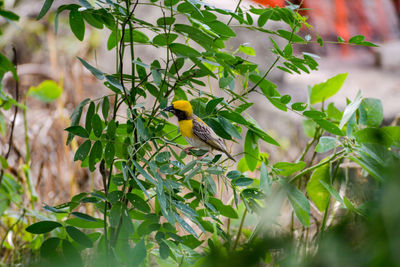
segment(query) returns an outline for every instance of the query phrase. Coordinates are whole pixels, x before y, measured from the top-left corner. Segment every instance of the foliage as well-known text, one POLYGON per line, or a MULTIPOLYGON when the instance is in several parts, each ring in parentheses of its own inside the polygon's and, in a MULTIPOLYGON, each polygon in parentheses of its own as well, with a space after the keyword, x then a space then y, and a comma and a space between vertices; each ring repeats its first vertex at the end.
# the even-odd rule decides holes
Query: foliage
MULTIPOLYGON (((274 67, 288 73, 308 73, 318 68, 317 55, 297 51, 297 45, 311 43, 300 36, 299 29, 311 27, 299 13, 299 6, 241 9, 239 5, 232 11, 216 8, 197 0, 91 1, 81 0, 77 3, 62 5, 56 10, 55 27, 61 14, 68 11, 71 31, 79 41, 84 41, 86 27, 110 30, 106 48, 116 52, 118 65, 114 73, 105 73, 90 60, 78 59, 87 70, 110 90, 110 94, 98 99, 84 99, 72 113, 67 145, 76 137, 80 143, 74 158, 82 167, 101 174, 103 189, 74 195, 69 202, 52 207, 43 206, 49 213, 47 219, 35 222, 25 229, 31 238, 35 235, 40 249, 40 264, 145 266, 155 263, 162 265, 218 265, 232 253, 231 261, 238 266, 252 254, 252 266, 261 262, 286 263, 281 254, 303 256, 300 260, 308 260, 307 249, 319 253, 317 241, 311 246, 305 235, 311 227, 317 228, 314 238, 319 240, 329 225, 327 218, 335 215, 335 201, 352 216, 367 216, 361 205, 353 202, 338 190, 344 184, 342 162, 353 161, 382 184, 396 173, 399 160, 400 129, 396 126, 381 127, 383 116, 382 105, 378 99, 362 98, 360 93, 342 112, 330 102, 325 109, 325 102, 340 90, 348 74, 340 74, 312 87, 309 92, 308 103, 293 103, 291 95, 281 95, 276 85, 267 78, 274 67), (312 138, 296 162, 274 162, 260 150, 262 142, 279 147, 279 142, 266 132, 246 112, 252 105, 247 96, 257 93, 267 102, 283 112, 296 112, 304 122, 306 134, 312 138), (244 145, 236 171, 221 155, 197 158, 203 151, 192 151, 193 159, 180 151, 186 143, 163 109, 176 99, 189 99, 196 115, 203 119, 220 137, 229 140, 244 138, 244 145), (277 57, 265 72, 247 57, 256 55, 250 44, 241 44, 237 50, 230 49, 229 40, 236 36, 236 26, 270 36, 272 53, 277 57), (270 237, 270 231, 282 206, 286 202, 293 208, 291 233, 296 239, 270 237), (153 47, 165 53, 164 57, 145 63, 135 52, 138 45, 153 47), (147 5, 161 13, 156 21, 137 19, 136 14, 147 5), (247 214, 255 215, 260 223, 248 234, 243 227, 247 214), (224 97, 217 97, 206 89, 208 79, 216 80, 224 97), (268 29, 268 21, 279 21, 286 26, 275 31, 268 29), (313 203, 324 215, 320 221, 311 216, 313 203), (126 74, 124 66, 127 58, 131 64, 131 72, 126 74), (126 116, 117 116, 122 107, 126 107, 126 116), (294 230, 295 216, 302 226, 294 230), (324 160, 317 157, 317 153, 324 153, 324 160), (284 41, 284 46, 279 46, 277 40, 284 41), (301 251, 296 255, 295 246, 301 251), (237 221, 238 227, 231 227, 237 221), (226 195, 232 196, 227 202, 226 195)), ((62 88, 53 82, 50 87, 58 89, 49 94, 45 83, 29 91, 44 101, 50 101, 58 96, 62 88)), ((347 45, 375 46, 358 35, 348 40, 347 45)), ((44 17, 54 1, 46 0, 37 19, 44 17)), ((7 178, 3 180, 2 189, 15 193, 9 186, 19 187, 7 178)), ((5 70, 15 73, 13 65, 3 58, 5 70)), ((317 37, 317 42, 323 45, 323 41, 317 37)))

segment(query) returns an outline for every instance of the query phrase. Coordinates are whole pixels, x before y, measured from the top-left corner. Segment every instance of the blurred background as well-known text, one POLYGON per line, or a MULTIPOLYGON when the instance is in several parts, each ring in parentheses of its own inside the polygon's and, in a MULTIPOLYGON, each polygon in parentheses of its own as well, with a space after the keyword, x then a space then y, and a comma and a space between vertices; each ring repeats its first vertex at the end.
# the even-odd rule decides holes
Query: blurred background
MULTIPOLYGON (((105 72, 111 72, 115 69, 114 52, 107 51, 108 30, 97 30, 92 27, 86 27, 84 42, 79 42, 69 29, 67 13, 60 14, 57 35, 54 26, 55 11, 59 6, 70 1, 56 1, 48 15, 39 21, 35 20, 43 4, 43 0, 4 0, 4 6, 21 16, 20 22, 12 23, 0 20, 3 33, 0 37, 0 49, 9 58, 13 58, 12 47, 17 51, 18 74, 20 78, 20 94, 27 107, 25 122, 23 112, 19 112, 16 121, 12 152, 9 159, 10 171, 22 179, 29 179, 32 186, 31 197, 49 205, 55 205, 68 201, 70 197, 82 191, 89 191, 100 187, 100 177, 80 167, 80 163, 73 161, 74 152, 78 146, 75 139, 70 146, 66 146, 67 135, 63 130, 70 125, 69 117, 76 106, 85 98, 97 99, 107 91, 82 65, 76 58, 80 57, 93 63, 105 72), (62 89, 62 94, 56 101, 45 103, 27 95, 29 88, 49 79, 56 81, 62 89), (30 175, 24 174, 23 162, 28 152, 30 156, 30 175), (25 144, 25 138, 29 139, 29 148, 25 144)), ((308 46, 309 52, 319 55, 319 70, 309 74, 291 75, 275 69, 269 78, 278 84, 278 89, 282 94, 290 93, 295 101, 307 101, 307 87, 324 81, 337 74, 348 72, 348 77, 341 91, 332 99, 339 108, 344 109, 347 99, 353 100, 360 89, 364 97, 372 97, 381 99, 384 109, 385 124, 396 124, 400 114, 400 0, 394 0, 303 0, 305 1, 290 1, 295 4, 302 3, 303 11, 313 28, 309 31, 299 34, 307 40, 309 35, 313 44, 308 46), (379 44, 377 48, 344 45, 336 44, 338 35, 346 40, 357 34, 363 34, 367 40, 379 44), (317 41, 316 36, 321 36, 325 43, 322 47, 317 41)), ((283 145, 279 148, 268 146, 262 148, 263 152, 268 153, 272 162, 283 161, 292 161, 298 158, 307 141, 301 123, 296 114, 279 112, 274 108, 259 102, 258 96, 253 96, 254 107, 251 112, 261 126, 283 145)), ((269 40, 265 37, 252 36, 238 28, 238 37, 230 44, 234 50, 241 44, 248 43, 255 48, 256 57, 248 59, 260 64, 262 72, 267 70, 275 59, 268 50, 269 40)), ((4 154, 8 141, 5 126, 9 124, 11 109, 4 115, 5 122, 0 122, 0 154, 4 154)), ((285 6, 285 0, 242 0, 242 8, 247 9, 250 5, 285 6)), ((224 0, 208 0, 207 2, 225 9, 234 9, 238 1, 224 0)), ((5 81, 5 90, 11 95, 15 94, 12 76, 6 76, 5 81)), ((154 51, 141 51, 141 59, 146 62, 154 57, 154 51)), ((160 14, 150 14, 143 11, 143 15, 157 18, 160 14)), ((271 23, 265 27, 279 27, 271 23)))

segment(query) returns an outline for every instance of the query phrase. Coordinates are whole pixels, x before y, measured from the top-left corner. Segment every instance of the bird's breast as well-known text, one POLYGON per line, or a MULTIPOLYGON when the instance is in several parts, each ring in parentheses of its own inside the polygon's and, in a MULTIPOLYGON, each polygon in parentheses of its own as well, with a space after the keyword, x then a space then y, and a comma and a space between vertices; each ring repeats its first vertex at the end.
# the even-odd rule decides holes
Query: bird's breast
POLYGON ((190 120, 180 120, 179 123, 179 128, 182 135, 182 136, 190 138, 194 137, 193 130, 193 122, 190 118, 190 120))

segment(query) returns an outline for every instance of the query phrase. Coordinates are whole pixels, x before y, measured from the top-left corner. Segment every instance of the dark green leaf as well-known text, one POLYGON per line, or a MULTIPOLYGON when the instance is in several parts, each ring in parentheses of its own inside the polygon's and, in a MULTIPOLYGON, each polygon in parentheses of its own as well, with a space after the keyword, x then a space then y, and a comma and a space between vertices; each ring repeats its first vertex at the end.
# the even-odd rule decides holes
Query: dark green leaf
POLYGON ((95 222, 98 220, 89 215, 79 212, 72 212, 71 214, 78 218, 88 221, 95 222))
POLYGON ((28 232, 35 234, 41 234, 49 232, 56 228, 61 227, 62 227, 62 224, 59 223, 54 221, 41 221, 28 226, 25 230, 28 232))
POLYGON ((297 103, 292 104, 291 108, 292 106, 292 110, 293 109, 297 111, 302 111, 306 109, 308 105, 305 103, 301 102, 297 102, 297 103))
POLYGON ((326 114, 323 112, 318 111, 314 110, 306 110, 308 111, 304 111, 303 114, 304 116, 314 119, 322 119, 326 117, 326 114))
MULTIPOLYGON (((78 125, 80 120, 83 109, 83 107, 91 100, 88 98, 86 99, 85 99, 80 103, 78 105, 73 112, 70 117, 71 121, 71 125, 74 126, 78 125)), ((69 133, 68 135, 67 142, 66 144, 68 145, 72 140, 74 136, 72 133, 69 133)))
POLYGON ((172 43, 170 46, 171 51, 176 54, 181 55, 185 57, 198 57, 202 55, 198 52, 198 51, 191 47, 187 46, 183 44, 177 43, 172 43))
POLYGON ((357 44, 358 44, 364 40, 366 38, 362 35, 354 35, 356 36, 351 37, 348 42, 350 43, 357 44))
POLYGON ((217 210, 222 215, 226 217, 235 219, 238 218, 238 214, 236 212, 230 205, 226 205, 222 203, 222 201, 216 198, 212 197, 209 198, 209 203, 211 203, 217 210))
POLYGON ((102 220, 96 219, 96 221, 89 221, 78 218, 72 218, 68 219, 64 222, 66 223, 73 226, 80 228, 94 229, 95 228, 102 228, 104 227, 104 223, 102 220))
POLYGON ((232 139, 231 135, 230 135, 219 121, 213 118, 207 118, 209 119, 204 119, 204 120, 208 126, 209 125, 212 128, 217 135, 225 139, 230 140, 232 139))
POLYGON ((104 79, 104 73, 91 65, 87 62, 81 58, 79 57, 77 57, 87 70, 88 69, 97 79, 102 80, 104 79))
POLYGON ((337 125, 326 120, 317 119, 313 120, 322 128, 327 131, 334 134, 339 136, 343 136, 344 134, 337 125))
POLYGON ((146 201, 142 199, 142 198, 137 195, 132 193, 128 193, 126 196, 129 201, 131 202, 134 207, 135 208, 142 212, 146 213, 150 212, 150 208, 146 201))
POLYGON ((69 17, 69 21, 70 27, 72 31, 78 40, 82 41, 84 38, 85 30, 85 26, 82 14, 76 9, 72 9, 70 12, 69 17))
POLYGON ((216 20, 217 21, 214 21, 206 23, 210 28, 211 30, 222 37, 235 37, 236 35, 234 31, 231 28, 225 24, 221 22, 216 20))
POLYGON ((153 43, 156 45, 161 46, 165 46, 174 42, 178 37, 178 35, 176 34, 167 34, 163 33, 156 35, 153 39, 153 43))
POLYGON ((226 132, 235 138, 240 139, 241 139, 241 135, 240 134, 236 128, 231 122, 224 118, 220 116, 218 119, 221 124, 224 128, 226 132))
POLYGON ((111 164, 114 158, 115 154, 115 150, 114 143, 112 142, 108 142, 105 147, 104 154, 104 160, 105 160, 107 164, 111 164))
POLYGON ((16 14, 10 11, 6 10, 4 10, 0 9, 0 16, 2 16, 7 19, 15 21, 18 21, 19 20, 19 16, 16 14))
POLYGON ((91 146, 91 142, 90 140, 86 140, 85 142, 80 145, 76 152, 74 157, 74 161, 81 160, 81 161, 85 160, 89 153, 91 146))
POLYGON ((253 170, 257 167, 259 151, 258 144, 258 139, 252 130, 248 130, 247 135, 246 133, 244 148, 245 154, 245 158, 248 166, 251 171, 255 171, 253 170))
POLYGON ((169 255, 170 250, 168 245, 163 241, 159 244, 159 250, 160 256, 162 259, 166 259, 170 256, 169 255))
POLYGON ((223 98, 215 98, 211 100, 207 103, 206 108, 206 112, 207 114, 211 114, 215 109, 218 104, 225 99, 223 98))
POLYGON ((102 121, 99 115, 98 114, 94 114, 92 118, 92 128, 94 133, 96 137, 100 137, 103 131, 103 126, 102 121))
POLYGON ((310 225, 310 204, 306 197, 305 198, 304 194, 291 184, 289 183, 285 183, 285 185, 287 192, 287 196, 292 207, 296 215, 296 216, 303 225, 307 227, 310 225))
POLYGON ((37 20, 39 20, 46 15, 46 14, 52 5, 54 1, 55 0, 46 0, 43 5, 36 19, 37 20))
POLYGON ((95 169, 95 164, 101 160, 103 151, 102 150, 102 144, 100 140, 96 141, 92 147, 92 148, 89 155, 89 169, 92 173, 95 169))
POLYGON ((66 226, 66 231, 70 237, 78 243, 87 248, 89 248, 93 247, 93 242, 90 240, 88 236, 78 229, 72 226, 66 226))
POLYGON ((40 248, 40 256, 44 258, 50 258, 57 255, 56 252, 56 250, 61 240, 59 238, 55 237, 50 237, 52 238, 49 238, 43 242, 40 248))
POLYGON ((65 129, 65 131, 67 131, 73 135, 79 136, 84 138, 88 138, 89 136, 89 135, 85 128, 84 128, 80 126, 71 126, 65 129))
POLYGON ((86 129, 88 133, 90 133, 92 128, 92 119, 95 112, 95 105, 93 101, 91 101, 87 110, 85 121, 85 129, 86 129))

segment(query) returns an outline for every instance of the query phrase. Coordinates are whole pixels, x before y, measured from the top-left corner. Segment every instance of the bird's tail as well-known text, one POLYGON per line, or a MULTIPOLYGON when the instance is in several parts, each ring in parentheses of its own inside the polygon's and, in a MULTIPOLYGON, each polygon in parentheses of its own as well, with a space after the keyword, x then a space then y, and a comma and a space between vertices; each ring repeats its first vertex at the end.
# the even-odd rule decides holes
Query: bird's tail
POLYGON ((223 151, 228 157, 229 158, 235 162, 237 161, 225 150, 226 151, 223 151))

